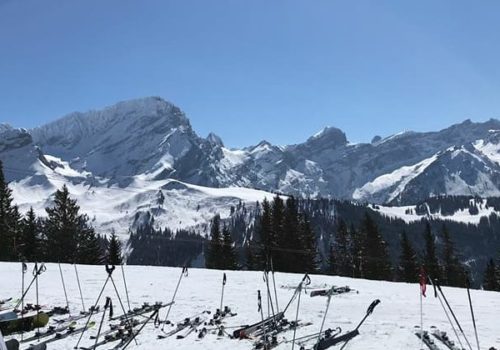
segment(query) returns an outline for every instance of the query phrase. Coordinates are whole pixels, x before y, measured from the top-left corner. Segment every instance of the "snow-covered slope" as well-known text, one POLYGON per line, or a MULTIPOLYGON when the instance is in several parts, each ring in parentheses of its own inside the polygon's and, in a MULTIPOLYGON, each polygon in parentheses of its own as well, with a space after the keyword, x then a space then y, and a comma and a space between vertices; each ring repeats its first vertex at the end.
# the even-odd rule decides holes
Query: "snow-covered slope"
POLYGON ((192 228, 208 222, 217 213, 223 218, 229 217, 231 206, 235 206, 241 201, 252 205, 266 198, 271 198, 273 194, 262 191, 239 187, 213 188, 189 184, 172 179, 156 180, 154 174, 139 175, 129 178, 126 187, 121 187, 108 179, 92 176, 89 172, 75 170, 66 162, 56 157, 44 155, 43 160, 39 160, 33 164, 33 174, 21 180, 15 181, 10 184, 15 200, 23 213, 32 206, 38 215, 44 216, 46 207, 51 206, 54 192, 66 184, 73 198, 77 199, 82 211, 88 214, 97 230, 104 233, 114 230, 119 234, 127 234, 129 229, 148 222, 159 228, 169 227, 175 230, 181 228, 192 228))
MULTIPOLYGON (((350 341, 346 349, 382 350, 387 349, 420 349, 420 342, 414 334, 415 326, 420 324, 419 285, 344 278, 333 276, 311 275, 311 284, 307 290, 348 285, 357 291, 333 297, 324 328, 341 327, 343 333, 354 329, 364 315, 369 304, 375 299, 380 299, 381 303, 360 329, 360 335, 350 341)), ((219 307, 222 276, 222 271, 198 269, 189 269, 189 275, 182 280, 169 320, 177 322, 206 310, 214 311, 219 307)), ((238 314, 224 322, 228 332, 240 325, 250 324, 261 320, 257 307, 257 290, 266 291, 261 272, 227 271, 227 282, 225 287, 224 304, 238 314)), ((143 302, 170 301, 180 274, 181 268, 126 266, 127 283, 132 307, 140 306, 143 302)), ((161 331, 150 323, 137 338, 137 345, 132 343, 129 348, 146 350, 159 349, 204 349, 209 350, 222 349, 249 350, 253 348, 252 340, 235 340, 209 333, 200 341, 195 332, 184 339, 169 338, 162 340, 156 340, 161 331)), ((493 346, 500 348, 498 313, 500 306, 500 293, 472 290, 471 294, 476 318, 480 343, 483 350, 493 346)), ((297 329, 297 337, 318 332, 325 311, 326 301, 324 297, 311 297, 307 294, 302 294, 299 315, 300 322, 312 324, 297 329)), ((40 303, 51 306, 65 306, 64 295, 57 265, 48 263, 46 272, 40 278, 40 303)), ((93 305, 107 276, 103 266, 78 266, 86 307, 93 305)), ((444 287, 443 290, 470 342, 475 343, 466 290, 444 287)), ((429 286, 427 296, 423 301, 424 329, 436 326, 448 333, 455 342, 452 330, 438 301, 429 286)), ((0 299, 21 296, 20 265, 12 263, 0 263, 0 276, 4 280, 13 282, 2 285, 0 299)), ((293 290, 303 277, 297 274, 276 273, 276 281, 280 310, 284 307, 293 294, 293 290)), ((76 314, 81 308, 78 289, 72 265, 62 265, 71 309, 76 314)), ((50 350, 73 349, 78 339, 77 335, 50 344, 50 350)), ((108 284, 104 294, 111 297, 114 303, 116 316, 122 313, 112 285, 108 284)), ((86 334, 80 345, 89 346, 95 342, 88 337, 97 333, 97 325, 86 334)), ((114 278, 126 306, 121 273, 115 272, 114 278)), ((278 341, 291 340, 293 336, 292 330, 278 334, 278 341)), ((290 321, 295 319, 296 301, 285 314, 290 321)), ((291 343, 281 343, 276 350, 291 349, 291 343)), ((27 295, 27 302, 35 302, 34 290, 27 295)), ((107 320, 102 331, 109 329, 107 320)), ((161 318, 165 317, 165 310, 161 310, 161 318)), ((100 315, 93 317, 99 323, 100 315)), ((264 302, 264 312, 267 316, 267 309, 264 302)), ((308 350, 314 343, 308 343, 308 350)), ((101 308, 105 300, 101 300, 101 308)), ((446 348, 441 344, 440 349, 446 348)))

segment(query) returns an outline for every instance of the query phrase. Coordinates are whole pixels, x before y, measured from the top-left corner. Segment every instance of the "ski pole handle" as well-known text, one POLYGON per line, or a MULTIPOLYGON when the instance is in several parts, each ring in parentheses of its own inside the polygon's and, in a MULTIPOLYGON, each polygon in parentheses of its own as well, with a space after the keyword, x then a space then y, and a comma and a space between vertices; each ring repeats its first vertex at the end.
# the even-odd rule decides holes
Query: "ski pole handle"
POLYGON ((368 315, 372 314, 375 308, 379 303, 380 305, 380 301, 381 300, 377 299, 373 301, 370 305, 367 310, 367 315, 368 315))
POLYGON ((111 276, 114 270, 115 270, 115 266, 114 265, 110 265, 112 266, 106 264, 105 267, 105 269, 109 276, 111 276))

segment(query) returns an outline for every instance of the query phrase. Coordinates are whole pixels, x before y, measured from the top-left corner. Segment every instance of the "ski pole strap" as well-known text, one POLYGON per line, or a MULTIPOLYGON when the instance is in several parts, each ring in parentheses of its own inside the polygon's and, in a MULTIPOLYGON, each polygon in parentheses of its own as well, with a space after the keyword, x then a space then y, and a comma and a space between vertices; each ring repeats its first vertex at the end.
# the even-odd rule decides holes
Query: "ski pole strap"
POLYGON ((106 263, 105 268, 105 269, 109 276, 111 276, 114 270, 115 270, 115 266, 113 265, 107 265, 106 263))
POLYGON ((105 310, 109 308, 109 318, 112 318, 114 313, 113 311, 113 307, 112 300, 110 297, 106 297, 106 301, 104 307, 105 310))
POLYGON ((182 270, 182 274, 186 277, 188 276, 188 267, 185 265, 182 270))
POLYGON ((258 312, 260 312, 262 308, 262 305, 261 294, 260 290, 256 291, 258 292, 258 312))

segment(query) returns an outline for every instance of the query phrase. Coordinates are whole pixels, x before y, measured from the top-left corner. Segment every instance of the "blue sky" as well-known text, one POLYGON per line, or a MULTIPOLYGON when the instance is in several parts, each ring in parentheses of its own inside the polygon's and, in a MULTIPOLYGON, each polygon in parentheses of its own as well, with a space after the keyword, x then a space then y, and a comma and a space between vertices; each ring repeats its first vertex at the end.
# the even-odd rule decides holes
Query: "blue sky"
POLYGON ((279 145, 301 142, 326 125, 339 127, 345 131, 350 142, 369 141, 376 133, 384 136, 404 130, 436 130, 468 118, 478 121, 500 116, 500 40, 499 1, 383 1, 337 1, 149 0, 145 1, 113 0, 0 0, 0 120, 21 127, 32 127, 57 118, 72 111, 98 108, 125 99, 152 95, 164 97, 184 110, 198 133, 204 137, 210 130, 221 136, 229 147, 249 145, 266 139, 279 145))

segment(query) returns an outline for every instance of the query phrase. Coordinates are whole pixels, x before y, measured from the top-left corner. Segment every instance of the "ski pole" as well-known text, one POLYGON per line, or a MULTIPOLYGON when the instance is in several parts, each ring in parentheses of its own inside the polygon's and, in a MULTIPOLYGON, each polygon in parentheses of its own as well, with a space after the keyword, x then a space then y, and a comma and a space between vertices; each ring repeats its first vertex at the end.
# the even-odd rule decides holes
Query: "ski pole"
POLYGON ((273 281, 273 285, 275 297, 276 308, 276 312, 279 313, 279 307, 277 293, 276 285, 275 280, 275 272, 274 270, 272 257, 271 256, 270 260, 272 276, 273 281))
POLYGON ((58 263, 59 270, 62 283, 64 293, 66 302, 66 304, 69 316, 71 316, 71 312, 70 311, 68 298, 66 288, 64 279, 62 271, 61 265, 62 264, 58 263))
MULTIPOLYGON (((363 318, 354 330, 354 331, 348 333, 351 333, 355 335, 359 334, 359 329, 360 327, 364 322, 367 318, 368 316, 372 314, 375 308, 380 302, 380 301, 381 300, 377 299, 373 301, 368 308, 364 317, 363 318)), ((342 350, 346 347, 348 343, 354 336, 347 339, 340 349, 341 350, 342 350)))
MULTIPOLYGON (((37 276, 46 271, 46 268, 44 264, 42 263, 38 269, 36 274, 33 278, 28 286, 24 291, 23 295, 22 295, 20 300, 18 301, 14 307, 14 309, 17 309, 21 303, 24 303, 24 299, 26 295, 30 289, 37 278, 37 276)), ((37 266, 36 262, 35 265, 36 266, 37 266)))
POLYGON ((223 309, 223 305, 224 291, 225 286, 226 282, 226 274, 224 273, 223 272, 222 289, 221 296, 220 309, 219 309, 222 314, 223 309))
POLYGON ((437 287, 447 306, 457 325, 469 348, 471 350, 472 350, 472 347, 467 338, 459 322, 450 305, 447 299, 442 290, 440 285, 437 283, 436 282, 437 287))
POLYGON ((128 307, 128 311, 131 311, 129 296, 126 280, 125 276, 124 267, 122 263, 121 268, 121 270, 124 283, 124 284, 126 295, 128 307))
POLYGON ((317 344, 320 341, 323 330, 324 324, 326 319, 330 304, 331 300, 332 293, 334 289, 334 287, 332 287, 328 293, 327 304, 323 319, 321 325, 318 335, 317 344))
POLYGON ((473 325, 474 329, 477 347, 478 350, 480 350, 480 348, 477 330, 474 313, 471 297, 470 290, 470 282, 469 278, 466 278, 466 285, 468 297, 470 308, 473 325))
POLYGON ((187 276, 188 272, 188 270, 187 266, 184 266, 182 269, 178 282, 173 295, 172 298, 171 303, 167 311, 165 318, 164 323, 161 330, 163 331, 166 323, 167 323, 168 317, 174 302, 177 292, 181 282, 183 276, 187 276))
POLYGON ((39 289, 38 276, 39 276, 38 272, 37 263, 35 263, 33 273, 35 277, 36 298, 36 303, 37 321, 37 334, 39 334, 39 313, 40 308, 39 301, 39 289))
POLYGON ((310 284, 311 282, 311 280, 308 274, 306 273, 301 281, 295 290, 294 293, 288 303, 284 309, 281 313, 284 314, 287 310, 296 297, 299 289, 302 290, 302 286, 304 285, 306 286, 310 284))
POLYGON ((156 317, 157 320, 159 317, 159 309, 158 309, 154 311, 143 324, 136 332, 133 332, 131 337, 124 345, 121 349, 122 350, 126 349, 130 343, 134 340, 135 340, 136 336, 140 333, 149 321, 154 317, 156 317))
POLYGON ((81 299, 82 305, 82 314, 85 314, 86 310, 84 302, 84 300, 81 287, 79 276, 76 264, 74 264, 74 268, 76 276, 78 286, 81 299))
POLYGON ((269 284, 269 273, 266 268, 266 270, 264 272, 264 280, 266 284, 267 291, 268 307, 268 312, 269 310, 269 305, 270 307, 271 313, 273 316, 274 317, 275 315, 273 303, 270 289, 269 284))
POLYGON ((74 349, 78 349, 80 343, 84 335, 88 328, 91 318, 95 309, 96 311, 97 309, 98 304, 107 284, 109 281, 111 277, 111 273, 112 273, 114 269, 114 265, 112 268, 108 268, 108 265, 106 265, 106 271, 108 275, 94 305, 90 310, 89 315, 87 319, 83 330, 80 334, 79 340, 78 340, 76 345, 75 345, 74 349))
MULTIPOLYGON (((25 262, 22 262, 22 293, 23 297, 21 299, 21 305, 22 303, 21 310, 22 310, 21 315, 21 319, 24 319, 24 290, 25 278, 25 274, 27 270, 27 266, 25 262)), ((21 340, 23 340, 24 332, 22 332, 21 335, 21 340)))
POLYGON ((296 331, 298 324, 298 320, 300 304, 301 296, 301 287, 300 287, 297 304, 296 314, 294 330, 293 334, 292 349, 293 350, 295 345, 296 331))
POLYGON ((133 322, 129 319, 127 311, 126 311, 119 293, 113 278, 112 275, 113 270, 114 272, 115 266, 113 265, 109 268, 106 264, 106 270, 108 273, 113 286, 124 316, 126 321, 126 323, 131 330, 133 326, 133 322))
POLYGON ((437 291, 436 285, 433 283, 432 278, 428 276, 429 282, 430 280, 431 285, 434 289, 434 293, 435 297, 439 300, 444 312, 457 339, 461 349, 463 349, 463 346, 459 335, 452 321, 444 304, 440 296, 437 291))
MULTIPOLYGON (((261 315, 262 322, 264 322, 264 317, 262 305, 261 292, 262 291, 258 290, 258 311, 260 311, 261 315)), ((265 325, 263 325, 264 341, 264 349, 266 349, 267 341, 267 336, 266 329, 265 325)))
MULTIPOLYGON (((112 302, 110 297, 106 297, 106 301, 105 303, 103 312, 101 320, 99 326, 97 334, 95 338, 96 340, 95 339, 94 350, 97 346, 97 345, 100 335, 106 312, 109 306, 110 307, 112 308, 112 302)), ((110 312, 110 317, 112 314, 112 312, 110 312)))

